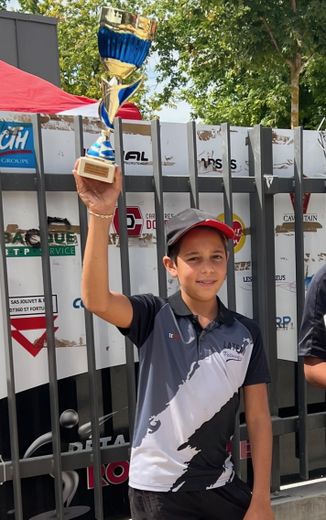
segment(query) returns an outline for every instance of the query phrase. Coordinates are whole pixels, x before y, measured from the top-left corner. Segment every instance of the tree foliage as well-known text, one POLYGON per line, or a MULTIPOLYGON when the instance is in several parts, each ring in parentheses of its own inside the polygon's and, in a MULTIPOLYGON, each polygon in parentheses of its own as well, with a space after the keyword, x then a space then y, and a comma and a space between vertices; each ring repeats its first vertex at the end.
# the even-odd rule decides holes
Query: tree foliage
MULTIPOLYGON (((325 77, 326 61, 326 17, 325 0, 277 0, 270 2, 262 0, 139 0, 111 0, 110 4, 119 8, 154 16, 158 19, 159 29, 154 44, 157 54, 157 88, 150 101, 145 88, 138 96, 138 101, 142 95, 142 108, 158 109, 164 104, 173 104, 179 100, 187 101, 193 109, 193 116, 211 124, 227 121, 233 124, 250 126, 257 123, 281 127, 296 126, 300 123, 307 128, 315 128, 326 114, 325 77)), ((97 43, 98 20, 101 7, 108 4, 108 0, 19 0, 23 11, 57 17, 58 21, 59 50, 62 88, 72 93, 96 98, 100 97, 100 77, 105 73, 98 54, 97 43)))
POLYGON ((159 19, 159 29, 156 48, 159 55, 158 78, 165 88, 153 98, 154 107, 175 99, 183 99, 193 107, 194 114, 210 124, 226 120, 234 124, 249 125, 256 123, 278 126, 296 126, 299 122, 312 127, 326 112, 326 98, 323 94, 324 80, 322 74, 325 68, 326 48, 326 12, 324 0, 280 0, 269 2, 262 0, 240 0, 236 1, 222 0, 178 0, 153 0, 149 6, 159 19), (300 85, 301 114, 298 118, 299 94, 300 85))
POLYGON ((0 10, 5 10, 7 6, 7 1, 5 0, 0 0, 0 10))
MULTIPOLYGON (((102 1, 96 0, 20 0, 20 5, 23 11, 57 18, 58 24, 59 60, 61 75, 61 87, 66 91, 78 95, 84 95, 97 99, 101 97, 101 76, 106 75, 106 71, 100 60, 97 43, 97 33, 99 25, 99 19, 101 8, 109 4, 107 0, 102 1)), ((135 9, 135 2, 131 0, 127 2, 122 0, 109 1, 115 7, 130 10, 135 9)))

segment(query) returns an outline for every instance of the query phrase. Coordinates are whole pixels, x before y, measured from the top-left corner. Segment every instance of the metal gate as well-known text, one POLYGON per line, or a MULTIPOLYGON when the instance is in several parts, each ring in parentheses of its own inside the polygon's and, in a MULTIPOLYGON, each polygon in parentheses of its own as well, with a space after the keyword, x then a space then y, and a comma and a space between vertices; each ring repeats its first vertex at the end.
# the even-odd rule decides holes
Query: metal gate
MULTIPOLYGON (((69 407, 62 416, 61 384, 57 376, 57 357, 49 248, 44 246, 48 241, 48 217, 46 196, 52 192, 76 192, 72 175, 47 175, 44 169, 40 116, 35 114, 32 118, 36 163, 36 173, 0 173, 0 241, 1 245, 0 280, 4 345, 8 398, 2 401, 2 414, 0 438, 0 493, 3 509, 1 518, 29 519, 64 518, 90 518, 103 519, 128 517, 126 487, 116 492, 114 500, 106 497, 110 487, 128 468, 121 463, 129 460, 130 440, 135 412, 137 368, 132 345, 125 339, 126 366, 116 375, 107 370, 102 375, 96 369, 93 316, 84 309, 88 371, 72 389, 87 405, 90 414, 81 426, 75 410, 69 407), (45 401, 50 408, 48 431, 39 436, 36 446, 32 442, 24 456, 21 444, 37 414, 22 419, 22 404, 18 411, 13 349, 12 324, 10 315, 5 236, 4 192, 23 192, 36 193, 45 309, 45 321, 49 382, 45 401), (105 414, 103 404, 109 379, 110 399, 126 402, 128 432, 115 445, 103 441, 101 426, 111 413, 105 414), (77 473, 87 468, 87 480, 92 479, 91 501, 84 505, 85 494, 76 495, 77 473), (66 443, 78 447, 67 437, 78 428, 79 437, 88 438, 88 449, 66 449, 66 443), (121 388, 121 377, 126 383, 126 398, 117 395, 121 388), (34 478, 47 475, 47 484, 45 488, 34 478), (47 444, 50 453, 33 453, 47 444), (107 501, 112 501, 112 507, 107 507, 107 501)), ((248 193, 250 202, 253 316, 260 325, 271 368, 270 403, 273 422, 274 443, 272 481, 272 491, 278 491, 282 482, 305 479, 322 473, 326 460, 313 460, 310 456, 314 441, 310 434, 319 431, 325 445, 326 418, 324 393, 316 390, 312 396, 304 381, 302 361, 284 364, 277 357, 275 277, 275 246, 274 197, 280 193, 294 194, 296 297, 297 324, 300 322, 305 297, 304 264, 303 196, 305 192, 326 194, 326 181, 321 178, 303 178, 303 129, 298 127, 293 131, 294 145, 294 178, 273 177, 272 142, 272 129, 256 126, 248 132, 249 177, 236 177, 231 174, 230 125, 221 124, 223 140, 223 174, 218 177, 203 177, 197 174, 196 125, 192 122, 188 124, 188 171, 169 177, 162 174, 160 123, 156 120, 151 122, 153 176, 124 176, 124 185, 118 206, 120 255, 123 293, 131 294, 131 286, 126 216, 126 193, 152 193, 154 197, 157 243, 156 247, 158 292, 162 297, 167 295, 167 278, 160 260, 165 253, 164 232, 164 195, 171 193, 188 193, 189 206, 199 207, 199 196, 204 193, 223 194, 225 221, 232 226, 234 193, 248 193), (285 448, 281 442, 289 437, 298 470, 287 475, 282 468, 285 448), (280 397, 289 380, 293 382, 293 404, 288 410, 280 407, 280 397)), ((250 457, 243 460, 240 449, 248 438, 242 411, 239 415, 232 449, 236 467, 243 477, 250 479, 251 471, 250 457)), ((228 306, 236 310, 234 255, 230 252, 227 292, 228 306)), ((117 119, 115 127, 115 146, 117 159, 124 173, 123 150, 123 123, 117 119)), ((84 153, 82 119, 74 119, 75 131, 75 157, 84 153)), ((87 232, 87 212, 83 204, 79 203, 81 253, 83 253, 87 232)))

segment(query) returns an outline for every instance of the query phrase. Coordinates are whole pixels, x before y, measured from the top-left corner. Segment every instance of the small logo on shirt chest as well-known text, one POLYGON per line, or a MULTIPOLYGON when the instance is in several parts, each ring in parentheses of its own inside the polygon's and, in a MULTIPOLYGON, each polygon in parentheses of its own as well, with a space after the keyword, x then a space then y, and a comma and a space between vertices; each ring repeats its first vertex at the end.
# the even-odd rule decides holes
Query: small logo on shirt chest
POLYGON ((248 344, 244 343, 241 345, 237 343, 226 341, 224 341, 223 350, 225 349, 234 351, 239 354, 243 354, 245 352, 247 345, 248 344))
POLYGON ((247 347, 252 344, 251 340, 248 338, 244 338, 242 344, 229 341, 224 341, 223 347, 222 354, 226 361, 241 361, 244 357, 247 347))
POLYGON ((169 332, 168 335, 169 339, 173 340, 174 341, 180 341, 181 339, 181 337, 179 333, 177 332, 169 332))

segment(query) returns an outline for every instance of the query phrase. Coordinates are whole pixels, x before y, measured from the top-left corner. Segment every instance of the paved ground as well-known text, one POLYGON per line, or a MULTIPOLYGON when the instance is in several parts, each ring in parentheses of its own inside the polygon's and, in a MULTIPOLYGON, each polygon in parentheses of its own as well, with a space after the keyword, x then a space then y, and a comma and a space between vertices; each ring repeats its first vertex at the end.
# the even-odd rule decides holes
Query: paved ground
POLYGON ((319 480, 301 484, 295 487, 283 487, 280 492, 274 494, 272 500, 273 508, 276 520, 326 520, 326 479, 321 479, 319 480))

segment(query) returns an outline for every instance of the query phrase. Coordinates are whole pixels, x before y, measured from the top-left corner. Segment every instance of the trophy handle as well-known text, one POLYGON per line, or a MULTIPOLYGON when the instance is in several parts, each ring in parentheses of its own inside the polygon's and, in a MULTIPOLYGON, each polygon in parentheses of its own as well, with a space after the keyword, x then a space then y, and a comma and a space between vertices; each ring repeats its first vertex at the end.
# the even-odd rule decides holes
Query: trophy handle
POLYGON ((108 82, 103 76, 101 81, 102 93, 102 99, 99 106, 99 116, 101 120, 107 128, 112 129, 114 128, 113 121, 120 107, 127 102, 130 97, 134 95, 141 85, 143 81, 143 75, 138 80, 128 85, 117 84, 113 82, 108 82))

